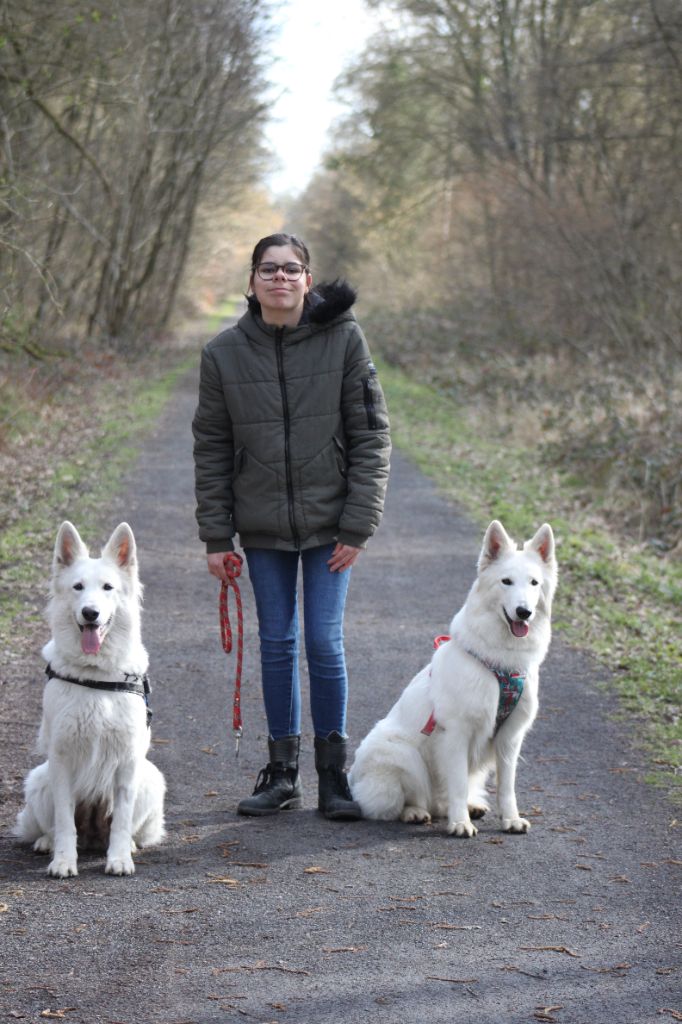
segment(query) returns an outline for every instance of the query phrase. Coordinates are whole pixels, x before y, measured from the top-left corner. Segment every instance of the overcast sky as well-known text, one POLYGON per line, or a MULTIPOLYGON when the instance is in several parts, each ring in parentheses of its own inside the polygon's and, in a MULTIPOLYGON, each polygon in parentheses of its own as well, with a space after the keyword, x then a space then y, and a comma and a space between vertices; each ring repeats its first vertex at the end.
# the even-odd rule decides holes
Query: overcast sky
POLYGON ((377 14, 367 12, 362 0, 284 0, 276 14, 276 22, 281 28, 272 45, 272 51, 277 60, 269 71, 276 92, 283 90, 283 95, 273 107, 273 118, 267 138, 281 166, 274 166, 267 182, 275 195, 284 192, 298 193, 303 190, 319 163, 327 140, 327 133, 332 121, 344 111, 344 107, 332 101, 331 90, 335 79, 349 60, 363 49, 365 43, 380 24, 377 14))

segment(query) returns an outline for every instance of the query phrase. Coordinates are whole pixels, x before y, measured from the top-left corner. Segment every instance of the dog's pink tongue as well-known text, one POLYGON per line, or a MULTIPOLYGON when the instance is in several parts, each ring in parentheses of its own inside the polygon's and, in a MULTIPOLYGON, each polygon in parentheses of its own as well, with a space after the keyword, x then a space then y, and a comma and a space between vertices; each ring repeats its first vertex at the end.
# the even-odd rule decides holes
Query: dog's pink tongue
POLYGON ((527 623, 522 621, 513 621, 511 626, 512 630, 514 636, 518 638, 522 638, 528 635, 529 627, 527 623))
POLYGON ((82 632, 81 637, 82 650, 84 654, 95 655, 99 652, 101 645, 101 641, 98 627, 94 626, 85 626, 82 632))

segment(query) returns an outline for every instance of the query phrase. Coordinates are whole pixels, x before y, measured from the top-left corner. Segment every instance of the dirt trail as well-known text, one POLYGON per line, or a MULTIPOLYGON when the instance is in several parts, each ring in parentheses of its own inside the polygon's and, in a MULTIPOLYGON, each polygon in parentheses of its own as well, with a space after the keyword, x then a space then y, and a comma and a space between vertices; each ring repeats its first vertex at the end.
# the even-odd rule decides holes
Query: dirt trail
MULTIPOLYGON (((2 673, 3 729, 15 744, 0 760, 11 765, 0 815, 0 1020, 185 1024, 240 1020, 285 1024, 374 1022, 558 1022, 562 1024, 645 1024, 682 1018, 681 832, 674 822, 680 811, 639 779, 645 765, 612 715, 613 703, 590 660, 555 641, 541 676, 541 714, 525 744, 518 782, 520 808, 534 826, 525 838, 502 835, 489 815, 474 841, 448 839, 439 827, 327 822, 316 814, 311 728, 306 714, 302 743, 306 809, 265 820, 240 819, 233 810, 263 764, 266 731, 259 692, 254 616, 248 582, 243 588, 247 620, 244 691, 245 739, 237 762, 230 734, 230 667, 219 645, 216 583, 207 576, 193 518, 190 423, 197 383, 192 375, 182 383, 111 514, 111 526, 126 517, 136 531, 146 592, 144 630, 154 684, 154 759, 167 776, 169 837, 162 847, 139 855, 134 879, 104 877, 102 857, 83 857, 78 879, 59 882, 45 877, 46 860, 18 847, 8 834, 19 800, 18 781, 31 764, 39 711, 41 668, 38 656, 2 673)), ((383 526, 353 573, 346 628, 351 686, 349 725, 354 746, 430 654, 432 636, 444 631, 472 581, 481 534, 397 453, 383 526)), ((73 509, 70 514, 87 540, 98 542, 73 509)))

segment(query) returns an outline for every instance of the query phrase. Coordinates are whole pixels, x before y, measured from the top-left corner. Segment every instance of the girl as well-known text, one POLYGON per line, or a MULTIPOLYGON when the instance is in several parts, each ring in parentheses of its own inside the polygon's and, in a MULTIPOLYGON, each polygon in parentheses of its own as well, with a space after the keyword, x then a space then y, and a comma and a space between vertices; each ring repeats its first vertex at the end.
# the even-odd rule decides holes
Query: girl
POLYGON ((345 776, 347 681, 343 636, 343 615, 351 568, 381 519, 389 469, 390 439, 385 400, 363 335, 351 310, 356 293, 343 281, 313 287, 308 248, 292 234, 274 234, 260 240, 253 251, 247 311, 237 323, 209 342, 202 355, 199 401, 193 422, 198 531, 206 546, 209 572, 222 581, 225 577, 224 557, 237 533, 248 563, 258 614, 263 692, 269 731, 269 761, 258 777, 254 793, 238 804, 239 814, 264 815, 303 805, 298 766, 300 739, 297 579, 300 562, 303 580, 303 609, 320 812, 331 819, 360 817, 360 809, 352 799, 345 776))

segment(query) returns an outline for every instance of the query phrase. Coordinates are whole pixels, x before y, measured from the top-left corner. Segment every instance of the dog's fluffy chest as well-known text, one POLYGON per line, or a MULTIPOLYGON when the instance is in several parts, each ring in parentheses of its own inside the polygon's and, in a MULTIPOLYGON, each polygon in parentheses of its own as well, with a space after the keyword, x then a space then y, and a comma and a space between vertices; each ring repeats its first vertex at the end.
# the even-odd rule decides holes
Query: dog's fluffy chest
POLYGON ((94 762, 106 760, 118 762, 145 752, 148 747, 145 704, 136 694, 114 693, 102 693, 58 680, 52 680, 46 685, 43 707, 43 718, 40 741, 43 752, 49 756, 51 748, 73 760, 87 760, 94 768, 94 762))
MULTIPOLYGON (((468 733, 481 739, 492 739, 495 732, 500 704, 500 684, 495 674, 491 669, 469 656, 462 657, 462 653, 454 644, 434 655, 431 671, 430 692, 436 721, 442 724, 450 722, 466 723, 468 733)), ((530 668, 525 675, 522 693, 510 716, 517 724, 521 720, 532 721, 537 711, 538 673, 536 668, 530 668)))

